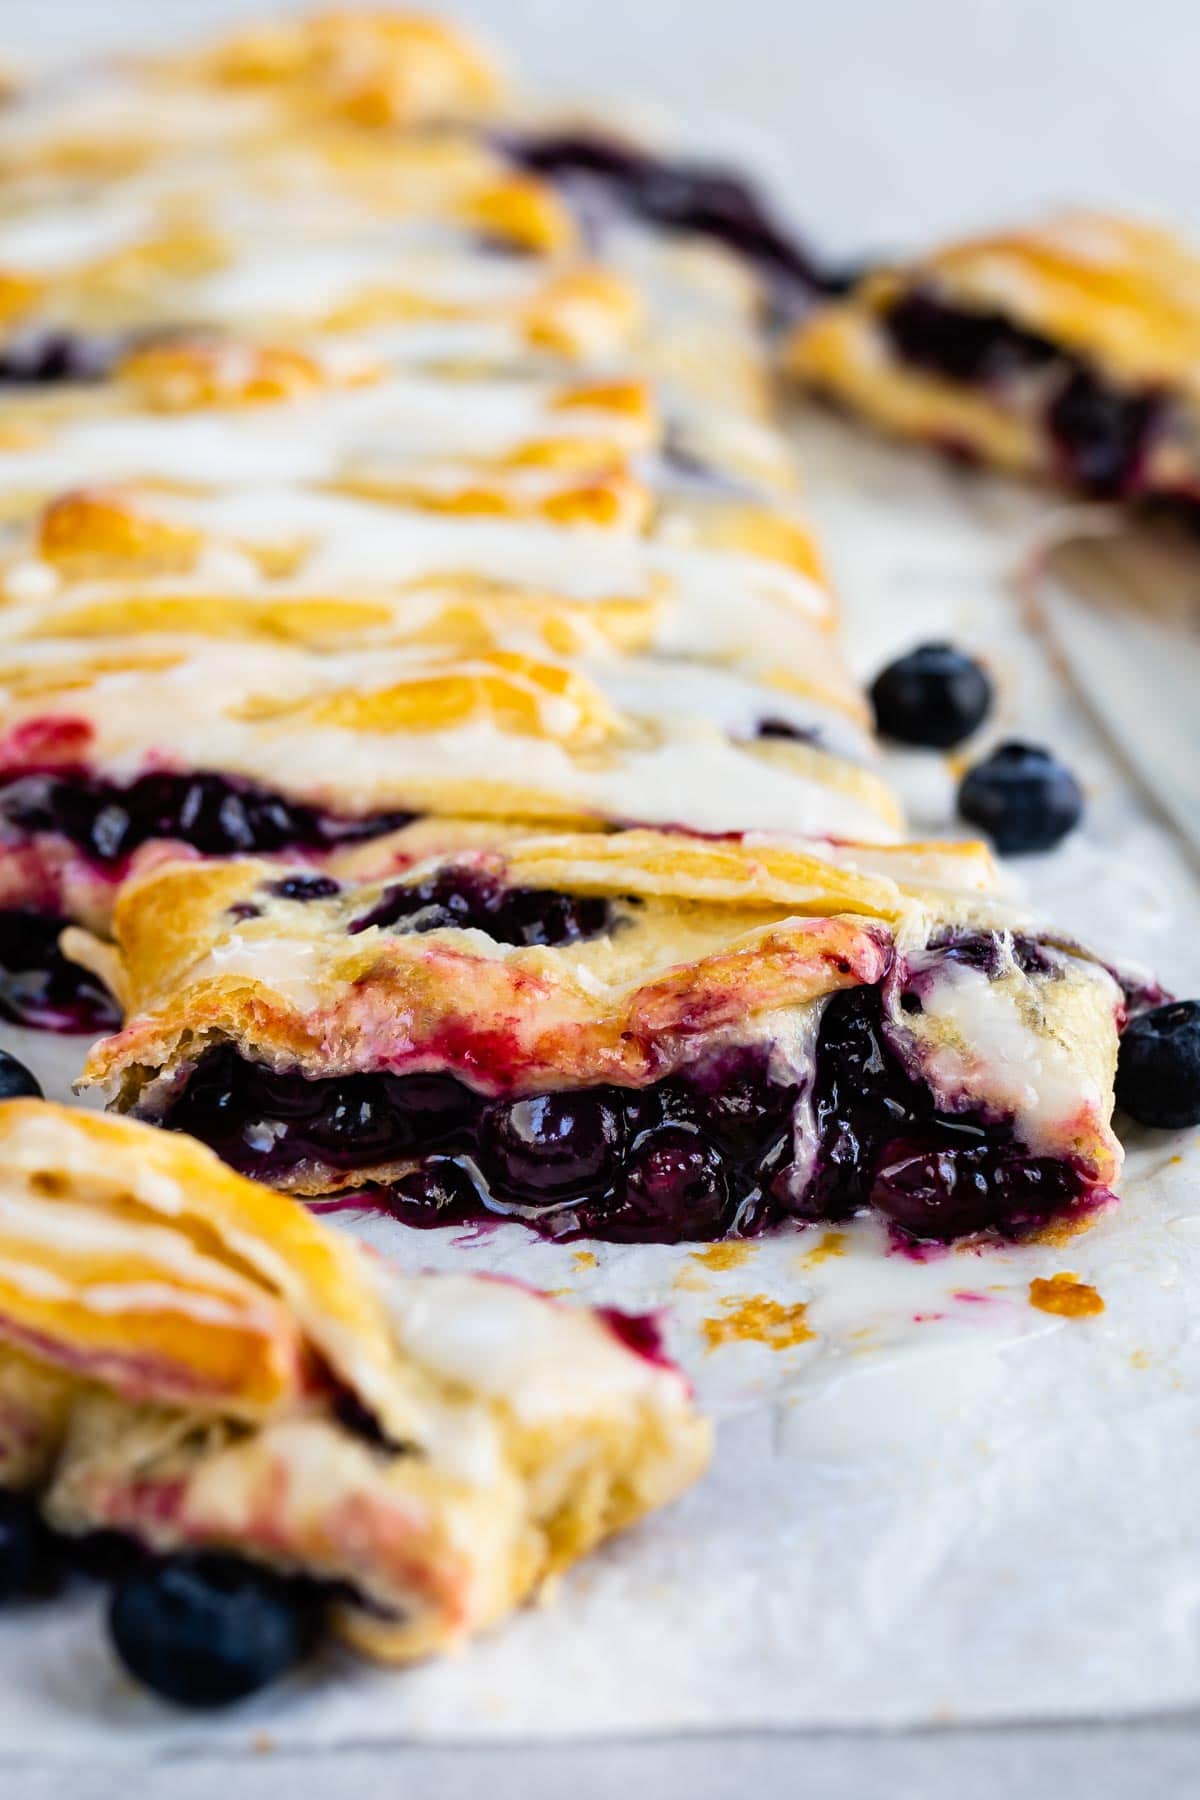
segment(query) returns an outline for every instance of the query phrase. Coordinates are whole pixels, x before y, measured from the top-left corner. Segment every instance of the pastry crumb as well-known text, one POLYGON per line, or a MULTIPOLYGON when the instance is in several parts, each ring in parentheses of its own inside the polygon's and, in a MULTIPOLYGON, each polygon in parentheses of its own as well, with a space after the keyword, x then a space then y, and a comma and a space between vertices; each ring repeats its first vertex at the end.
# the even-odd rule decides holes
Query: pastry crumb
POLYGON ((1030 1282, 1029 1293, 1030 1305, 1045 1312, 1067 1317, 1084 1317, 1096 1315, 1106 1310, 1104 1300, 1093 1286, 1082 1281, 1073 1272, 1062 1272, 1048 1278, 1036 1278, 1030 1282))
POLYGON ((582 1250, 573 1253, 573 1267, 577 1272, 581 1272, 594 1269, 598 1266, 598 1259, 593 1252, 582 1250))
POLYGON ((762 1295, 745 1297, 733 1296, 723 1302, 723 1315, 708 1318, 703 1323, 704 1335, 709 1351, 732 1341, 760 1342, 773 1350, 782 1350, 813 1339, 816 1335, 806 1322, 807 1306, 803 1303, 786 1305, 762 1295))

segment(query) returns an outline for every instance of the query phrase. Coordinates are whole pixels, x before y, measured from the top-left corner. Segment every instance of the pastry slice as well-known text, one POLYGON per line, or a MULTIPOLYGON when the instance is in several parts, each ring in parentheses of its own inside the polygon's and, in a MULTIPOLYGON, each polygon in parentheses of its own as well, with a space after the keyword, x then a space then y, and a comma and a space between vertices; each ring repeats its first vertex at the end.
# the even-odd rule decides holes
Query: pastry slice
MULTIPOLYGON (((645 532, 573 527, 556 518, 465 517, 288 487, 183 494, 152 488, 88 488, 62 495, 8 533, 0 575, 0 969, 0 1010, 23 1023, 89 1030, 115 1023, 110 1001, 57 958, 55 918, 105 928, 113 892, 134 863, 164 851, 287 853, 320 863, 342 845, 386 834, 398 859, 406 821, 532 818, 600 828, 633 820, 724 832, 748 826, 887 839, 900 823, 895 803, 876 775, 861 702, 840 658, 833 603, 810 535, 792 510, 730 495, 678 496, 667 485, 645 532)), ((637 422, 646 396, 638 384, 572 389, 563 417, 637 422)))
POLYGON ((91 1055, 85 1077, 121 1109, 202 1138, 234 1166, 305 1198, 368 1188, 376 1203, 417 1225, 509 1216, 552 1236, 659 1242, 753 1234, 784 1220, 837 1220, 871 1207, 913 1238, 948 1239, 988 1231, 1014 1236, 1083 1219, 1106 1196, 1121 1159, 1110 1121, 1122 991, 1087 954, 1016 921, 996 899, 991 861, 980 846, 840 846, 635 831, 606 834, 524 837, 415 863, 394 879, 363 880, 371 846, 319 877, 253 860, 164 866, 123 888, 115 912, 116 950, 68 933, 66 949, 122 995, 128 1023, 91 1055))
POLYGON ((687 1487, 708 1458, 709 1430, 692 1409, 686 1382, 658 1351, 652 1322, 560 1304, 513 1281, 409 1274, 367 1254, 290 1202, 237 1176, 188 1138, 37 1102, 6 1102, 0 1116, 0 1483, 35 1495, 44 1520, 59 1534, 120 1533, 152 1557, 214 1551, 301 1582, 337 1633, 367 1655, 398 1662, 445 1650, 492 1625, 590 1547, 687 1487))
POLYGON ((797 328, 789 349, 789 367, 804 383, 889 430, 1016 473, 1049 478, 1094 497, 1194 502, 1200 492, 1200 258, 1167 231, 1099 213, 1071 212, 1025 229, 955 244, 908 264, 867 274, 845 297, 819 307, 797 328))

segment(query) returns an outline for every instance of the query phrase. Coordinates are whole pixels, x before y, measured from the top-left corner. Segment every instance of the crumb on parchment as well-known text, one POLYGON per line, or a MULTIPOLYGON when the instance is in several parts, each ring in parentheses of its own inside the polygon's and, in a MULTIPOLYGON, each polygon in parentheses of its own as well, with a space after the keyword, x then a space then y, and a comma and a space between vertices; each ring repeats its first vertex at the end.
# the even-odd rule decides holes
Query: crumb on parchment
POLYGON ((830 1230, 823 1233, 818 1243, 801 1257, 802 1267, 814 1267, 832 1258, 845 1256, 849 1239, 844 1231, 830 1230))
POLYGON ((760 1342, 776 1352, 813 1339, 816 1335, 806 1322, 806 1305, 802 1303, 787 1305, 762 1295, 730 1297, 722 1302, 723 1313, 703 1321, 703 1330, 708 1349, 712 1350, 728 1342, 741 1341, 760 1342))
POLYGON ((1085 1317, 1097 1315, 1105 1310, 1104 1300, 1094 1287, 1083 1281, 1073 1272, 1061 1272, 1048 1278, 1036 1278, 1030 1282, 1029 1299, 1032 1306, 1047 1313, 1068 1317, 1085 1317))
POLYGON ((701 1249, 691 1253, 692 1260, 711 1270, 722 1271, 740 1267, 755 1253, 756 1246, 743 1240, 734 1239, 710 1244, 701 1249))

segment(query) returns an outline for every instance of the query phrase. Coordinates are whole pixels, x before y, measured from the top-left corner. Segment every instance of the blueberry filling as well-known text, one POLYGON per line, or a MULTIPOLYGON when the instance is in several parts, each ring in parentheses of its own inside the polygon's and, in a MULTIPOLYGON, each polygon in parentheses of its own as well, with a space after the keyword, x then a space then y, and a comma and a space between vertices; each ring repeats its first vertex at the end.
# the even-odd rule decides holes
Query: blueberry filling
POLYGON ((998 311, 970 311, 942 301, 928 291, 918 289, 900 296, 883 315, 884 328, 896 353, 908 363, 957 382, 985 385, 1034 369, 1041 369, 1060 360, 1060 350, 1049 340, 1019 327, 998 311))
MULTIPOLYGON (((786 1219, 839 1220, 870 1207, 911 1237, 939 1240, 987 1229, 1018 1237, 1085 1199, 1089 1183, 1081 1165, 1030 1154, 1006 1121, 940 1112, 929 1088, 909 1074, 889 1042, 878 987, 835 994, 823 1011, 810 1096, 798 1084, 774 1081, 763 1049, 727 1051, 705 1066, 637 1090, 604 1086, 490 1100, 447 1074, 367 1074, 313 1080, 243 1060, 230 1046, 208 1052, 160 1122, 203 1139, 243 1173, 280 1182, 315 1166, 351 1173, 413 1158, 414 1167, 371 1196, 371 1203, 412 1225, 455 1224, 513 1215, 548 1237, 664 1242, 754 1235, 786 1219), (793 1120, 800 1100, 809 1102, 812 1128, 798 1152, 793 1120)), ((945 954, 982 969, 999 953, 995 938, 982 934, 950 943, 945 954)), ((1041 949, 1030 941, 1013 950, 1041 975, 1041 949)))
POLYGON ((0 909, 0 1018, 16 1025, 65 1033, 88 1033, 94 1035, 117 1028, 121 1014, 112 996, 95 975, 65 959, 57 945, 66 921, 24 909, 0 909))
POLYGON ((512 138, 505 148, 522 165, 570 185, 586 183, 634 216, 662 229, 706 235, 745 256, 777 284, 810 293, 826 290, 828 283, 806 250, 773 219, 752 184, 721 167, 705 163, 660 158, 616 140, 581 132, 512 138))
MULTIPOLYGON (((954 962, 976 969, 993 980, 1002 974, 1006 958, 1005 935, 994 932, 972 932, 953 930, 931 939, 930 948, 939 951, 940 960, 954 962)), ((1031 977, 1052 978, 1060 971, 1042 943, 1022 933, 1007 934, 1007 953, 1020 972, 1031 977)))
POLYGON ((436 1074, 395 1075, 374 1073, 311 1080, 243 1060, 231 1047, 221 1047, 205 1055, 162 1123, 203 1139, 242 1172, 282 1176, 309 1159, 341 1171, 447 1146, 467 1148, 480 1105, 479 1097, 451 1076, 436 1074))
POLYGON ((1165 403, 1160 395, 1154 391, 1125 392, 1102 381, 1086 367, 1078 367, 1054 399, 1047 415, 1048 428, 1066 478, 1087 492, 1101 498, 1122 498, 1138 491, 1151 444, 1165 417, 1165 403))
POLYGON ((1152 442, 1166 422, 1165 398, 1155 389, 1121 390, 1104 381, 1085 357, 1073 354, 1036 333, 1025 330, 999 312, 964 309, 919 288, 896 299, 882 315, 883 328, 896 355, 910 365, 957 383, 996 388, 1034 374, 1045 380, 1044 421, 1062 477, 1085 492, 1103 498, 1126 497, 1139 491, 1152 442))
POLYGON ((0 784, 0 828, 25 834, 50 833, 66 838, 95 862, 105 866, 119 864, 141 845, 153 839, 177 840, 210 855, 279 851, 286 847, 325 848, 361 841, 394 830, 411 821, 411 813, 387 812, 352 819, 297 802, 254 783, 207 772, 146 774, 123 786, 75 769, 7 775, 0 784))
POLYGON ((626 1136, 625 1105, 619 1089, 592 1088, 495 1102, 484 1108, 476 1127, 476 1154, 493 1194, 518 1200, 533 1194, 547 1200, 584 1196, 613 1186, 621 1170, 626 1136))
POLYGON ((267 892, 279 898, 305 903, 336 896, 341 890, 340 883, 331 876, 296 874, 268 884, 267 892))
POLYGON ((804 1197, 803 1217, 840 1218, 869 1205, 911 1237, 941 1241, 991 1228, 1013 1237, 1037 1228, 1085 1197, 1088 1185, 1083 1171, 1073 1161, 1034 1157, 1017 1141, 1008 1123, 984 1122, 972 1114, 940 1114, 930 1090, 907 1073, 886 1042, 878 989, 858 988, 837 993, 825 1008, 819 1040, 813 1102, 817 1141, 815 1168, 804 1197))
POLYGON ((771 716, 758 721, 755 734, 759 739, 788 740, 811 745, 820 745, 820 733, 814 729, 798 726, 785 719, 771 716))
POLYGON ((13 335, 0 351, 0 385, 49 385, 61 383, 92 383, 106 380, 123 350, 122 340, 112 336, 89 336, 57 328, 30 328, 13 335))
POLYGON ((495 942, 519 946, 549 946, 582 941, 610 930, 615 922, 612 908, 605 898, 565 894, 561 891, 506 887, 497 877, 481 870, 448 867, 419 882, 389 887, 371 910, 348 925, 352 936, 373 927, 423 933, 445 928, 476 929, 486 932, 495 942))

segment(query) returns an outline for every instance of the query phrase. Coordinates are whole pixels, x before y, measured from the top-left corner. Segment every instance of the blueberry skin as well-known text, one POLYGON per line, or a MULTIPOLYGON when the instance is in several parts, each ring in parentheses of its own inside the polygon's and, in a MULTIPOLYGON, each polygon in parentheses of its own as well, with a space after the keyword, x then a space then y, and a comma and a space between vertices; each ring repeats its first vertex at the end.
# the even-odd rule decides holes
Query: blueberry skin
POLYGON ((1138 1123, 1160 1129, 1179 1129, 1200 1124, 1200 1000, 1186 1000, 1161 1005, 1133 1019, 1121 1039, 1116 1082, 1116 1101, 1138 1123))
POLYGON ((923 644, 884 667, 870 690, 879 734, 903 743, 923 747, 945 749, 955 746, 972 734, 986 717, 993 699, 992 683, 983 668, 969 656, 943 641, 923 644))
POLYGON ((494 1104, 485 1109, 478 1127, 478 1152, 481 1165, 495 1190, 533 1204, 605 1190, 615 1177, 624 1139, 624 1122, 619 1096, 602 1089, 550 1094, 494 1104))
POLYGON ((0 1603, 4 1603, 29 1593, 37 1578, 46 1536, 35 1507, 28 1496, 7 1490, 0 1490, 0 1603))
POLYGON ((6 1052, 0 1050, 0 1100, 23 1098, 43 1098, 42 1088, 33 1073, 20 1061, 6 1052))
POLYGON ((109 1609, 109 1627, 117 1655, 131 1674, 153 1692, 179 1705, 200 1709, 218 1708, 248 1697, 283 1675, 309 1652, 316 1636, 317 1615, 311 1593, 293 1581, 232 1556, 207 1552, 183 1552, 147 1562, 126 1575, 114 1588, 109 1609))
POLYGON ((1047 851, 1059 844, 1080 822, 1084 809, 1083 793, 1074 775, 1046 749, 1018 742, 1006 742, 968 772, 958 790, 959 815, 986 833, 1001 854, 1008 855, 1047 851))

